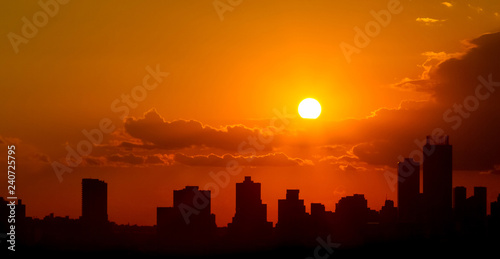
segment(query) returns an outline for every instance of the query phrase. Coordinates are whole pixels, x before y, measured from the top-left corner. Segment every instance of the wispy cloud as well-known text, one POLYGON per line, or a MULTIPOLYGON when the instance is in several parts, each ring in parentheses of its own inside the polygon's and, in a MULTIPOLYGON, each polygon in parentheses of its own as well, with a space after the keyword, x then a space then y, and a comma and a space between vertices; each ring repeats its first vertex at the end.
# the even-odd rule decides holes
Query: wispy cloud
POLYGON ((222 156, 212 154, 208 155, 198 155, 190 156, 182 154, 177 153, 174 158, 175 162, 191 166, 203 166, 222 167, 227 166, 228 162, 232 160, 237 162, 239 165, 250 166, 306 166, 315 165, 312 161, 304 159, 296 158, 292 158, 282 153, 270 153, 265 155, 257 156, 235 156, 230 154, 226 154, 222 156))
POLYGON ((447 7, 453 7, 453 4, 449 2, 442 2, 441 4, 447 7))
POLYGON ((419 17, 415 19, 417 22, 421 22, 425 24, 426 25, 432 25, 441 23, 447 20, 443 19, 436 19, 428 17, 419 17))

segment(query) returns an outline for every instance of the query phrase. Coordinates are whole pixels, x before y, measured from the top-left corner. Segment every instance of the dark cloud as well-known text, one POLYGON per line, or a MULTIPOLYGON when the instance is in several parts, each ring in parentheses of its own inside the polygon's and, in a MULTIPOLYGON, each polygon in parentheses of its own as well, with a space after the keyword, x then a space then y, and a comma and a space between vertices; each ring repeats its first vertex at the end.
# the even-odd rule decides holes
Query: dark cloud
MULTIPOLYGON (((1 147, 7 150, 7 146, 11 146, 12 145, 16 147, 12 150, 15 152, 13 156, 17 158, 20 161, 28 161, 33 162, 40 166, 40 164, 46 164, 50 163, 50 156, 38 150, 40 149, 18 138, 12 137, 6 137, 0 136, 0 145, 5 145, 5 147, 1 147)), ((7 156, 3 157, 0 157, 0 162, 7 160, 7 156)))
POLYGON ((84 157, 82 165, 89 166, 110 166, 114 167, 129 166, 159 165, 170 165, 173 163, 172 156, 160 154, 148 155, 139 155, 128 153, 130 154, 116 154, 105 156, 90 156, 84 157))
POLYGON ((319 160, 320 163, 331 164, 345 164, 353 162, 358 162, 359 160, 359 158, 355 156, 351 155, 343 155, 341 156, 327 156, 320 159, 319 160))
MULTIPOLYGON (((328 132, 319 134, 310 131, 300 132, 282 131, 271 144, 263 145, 263 154, 280 151, 284 144, 304 150, 311 147, 319 147, 325 159, 319 159, 321 163, 340 163, 327 156, 341 157, 343 155, 362 163, 395 167, 400 158, 407 157, 421 158, 422 147, 425 143, 425 137, 439 131, 450 136, 450 143, 454 146, 453 151, 454 168, 458 170, 467 170, 488 171, 500 164, 500 138, 498 134, 500 129, 500 67, 500 33, 490 33, 465 42, 464 53, 425 52, 428 59, 423 66, 424 72, 419 79, 406 79, 395 87, 410 91, 426 92, 430 95, 428 100, 405 100, 396 108, 380 108, 364 119, 351 119, 330 123, 317 132, 328 132)), ((144 118, 128 118, 125 123, 125 130, 129 135, 142 141, 142 145, 131 142, 121 146, 132 148, 141 147, 146 149, 159 148, 176 150, 193 147, 206 147, 225 150, 225 152, 236 154, 241 143, 260 138, 261 130, 240 125, 215 128, 201 124, 200 122, 179 120, 170 122, 165 121, 156 111, 152 110, 145 114, 144 118)), ((238 156, 187 156, 178 155, 174 158, 180 163, 195 165, 221 165, 227 160, 238 156)), ((300 164, 281 157, 282 164, 300 164)), ((254 164, 260 161, 272 162, 256 158, 254 164)))
POLYGON ((83 165, 92 166, 101 166, 106 165, 106 159, 103 157, 94 157, 88 156, 83 158, 83 165))
POLYGON ((145 160, 144 158, 144 163, 151 164, 162 164, 166 161, 162 160, 162 155, 148 155, 150 156, 146 156, 145 160))
POLYGON ((367 163, 362 161, 356 156, 352 154, 347 154, 349 155, 335 156, 327 156, 320 159, 319 158, 318 164, 321 165, 333 166, 333 167, 343 171, 364 171, 368 170, 367 167, 367 163))
POLYGON ((324 145, 326 146, 321 146, 320 149, 322 151, 326 151, 329 155, 336 156, 340 156, 347 153, 348 152, 350 148, 345 146, 346 145, 324 145))
POLYGON ((139 156, 132 154, 122 155, 116 154, 107 157, 108 161, 113 162, 119 162, 136 165, 141 164, 143 164, 145 158, 141 156, 139 156))
POLYGON ((125 141, 119 144, 119 146, 129 149, 135 148, 148 149, 153 149, 157 147, 154 145, 146 145, 133 143, 125 141))
POLYGON ((437 53, 433 52, 427 52, 423 54, 428 58, 422 66, 425 70, 421 78, 415 79, 410 79, 406 78, 394 86, 403 90, 410 90, 428 92, 434 96, 437 103, 447 105, 452 105, 458 100, 463 99, 472 94, 475 94, 475 88, 479 84, 478 77, 481 76, 487 78, 489 74, 495 75, 498 82, 500 63, 500 50, 497 45, 500 41, 500 32, 485 34, 479 37, 465 42, 466 51, 462 53, 447 54, 442 52, 437 53))
POLYGON ((344 171, 348 171, 352 172, 357 171, 364 171, 367 169, 363 167, 357 167, 350 164, 346 164, 348 165, 340 165, 339 168, 344 171))
POLYGON ((214 154, 206 155, 188 155, 180 153, 176 153, 175 155, 163 154, 146 155, 124 154, 115 154, 107 156, 101 156, 97 157, 91 156, 84 157, 83 165, 90 166, 137 166, 160 165, 170 166, 177 164, 192 166, 225 167, 236 161, 238 165, 245 166, 304 166, 313 165, 313 162, 309 160, 297 158, 292 158, 282 153, 271 153, 263 155, 253 156, 243 156, 227 154, 219 156, 214 154))
POLYGON ((175 155, 174 160, 179 163, 192 166, 204 166, 221 167, 225 167, 232 161, 236 161, 238 165, 247 166, 298 166, 313 165, 312 161, 296 158, 291 158, 286 155, 282 153, 272 153, 264 155, 258 156, 234 156, 230 154, 226 154, 222 156, 214 155, 215 154, 207 155, 198 155, 190 156, 179 153, 175 155))
MULTIPOLYGON (((186 148, 194 146, 201 146, 221 149, 231 151, 237 151, 241 143, 264 139, 264 142, 271 135, 274 139, 274 134, 270 131, 264 132, 260 129, 254 128, 248 128, 242 125, 227 126, 219 129, 208 126, 193 120, 177 120, 170 122, 166 121, 154 110, 150 110, 145 114, 143 118, 128 118, 125 122, 125 131, 133 137, 140 139, 146 147, 150 148, 154 147, 166 149, 177 149, 186 148)), ((138 147, 138 145, 126 142, 121 145, 128 147, 138 147)), ((271 145, 262 145, 262 150, 271 150, 271 145)))
POLYGON ((426 91, 433 97, 430 101, 406 103, 397 109, 380 109, 371 117, 361 120, 355 121, 343 126, 354 127, 356 134, 350 137, 362 143, 356 145, 353 149, 353 153, 363 161, 373 164, 382 164, 394 166, 400 156, 405 157, 421 149, 425 135, 430 135, 435 129, 441 129, 450 136, 450 141, 454 147, 453 152, 454 168, 460 170, 489 170, 500 163, 500 139, 498 135, 500 127, 500 73, 500 33, 492 33, 483 35, 466 43, 468 47, 466 51, 460 55, 451 55, 429 68, 428 72, 421 78, 414 80, 406 80, 405 85, 412 84, 416 91, 426 91))
POLYGON ((396 154, 401 152, 401 148, 393 142, 388 140, 378 140, 367 143, 363 143, 356 145, 353 149, 353 153, 361 160, 370 164, 381 165, 386 165, 395 164, 397 157, 388 155, 389 154, 396 154))

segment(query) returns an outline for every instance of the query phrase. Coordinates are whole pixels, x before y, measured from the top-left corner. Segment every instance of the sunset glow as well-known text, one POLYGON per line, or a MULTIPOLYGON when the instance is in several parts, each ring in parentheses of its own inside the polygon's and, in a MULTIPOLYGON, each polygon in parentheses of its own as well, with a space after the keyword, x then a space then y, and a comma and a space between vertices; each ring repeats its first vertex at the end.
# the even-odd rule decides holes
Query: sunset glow
MULTIPOLYGON (((82 214, 82 179, 97 179, 107 184, 107 213, 110 222, 151 227, 157 225, 157 208, 173 206, 175 190, 210 190, 210 209, 217 227, 226 228, 236 215, 236 183, 260 183, 262 204, 266 204, 266 219, 275 227, 278 222, 278 200, 285 199, 288 190, 299 190, 308 214, 312 203, 321 203, 326 211, 334 213, 342 197, 363 194, 369 208, 379 212, 389 199, 398 207, 398 163, 409 157, 422 165, 427 136, 448 135, 452 148, 452 187, 465 186, 468 198, 476 187, 486 187, 487 213, 500 191, 500 1, 408 1, 399 0, 341 1, 262 0, 170 1, 78 1, 42 0, 38 1, 2 1, 0 77, 2 81, 1 89, 0 164, 7 170, 9 147, 15 146, 17 196, 26 206, 26 216, 41 220, 48 215, 79 219, 82 214)), ((9 197, 7 175, 0 179, 0 197, 9 197)))
POLYGON ((298 107, 298 111, 301 117, 305 119, 314 119, 318 118, 321 113, 321 107, 320 103, 316 100, 312 98, 307 98, 302 101, 301 102, 298 107))

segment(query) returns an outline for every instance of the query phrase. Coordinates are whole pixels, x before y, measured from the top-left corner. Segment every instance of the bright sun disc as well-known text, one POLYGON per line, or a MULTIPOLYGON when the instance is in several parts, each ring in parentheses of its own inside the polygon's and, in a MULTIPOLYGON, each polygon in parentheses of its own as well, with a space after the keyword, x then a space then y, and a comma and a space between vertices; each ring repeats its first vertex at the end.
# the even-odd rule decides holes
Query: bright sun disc
POLYGON ((320 103, 316 100, 312 98, 308 98, 306 99, 305 99, 299 104, 298 109, 299 114, 302 118, 309 119, 316 119, 321 113, 321 107, 320 103))

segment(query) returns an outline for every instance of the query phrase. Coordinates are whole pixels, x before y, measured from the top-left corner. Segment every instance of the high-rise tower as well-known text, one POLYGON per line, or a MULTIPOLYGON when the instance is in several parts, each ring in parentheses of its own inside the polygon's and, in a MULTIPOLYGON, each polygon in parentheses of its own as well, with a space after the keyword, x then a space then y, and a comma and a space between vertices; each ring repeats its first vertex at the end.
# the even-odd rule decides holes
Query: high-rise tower
POLYGON ((91 179, 87 178, 82 180, 82 215, 81 219, 86 222, 91 223, 105 223, 108 221, 107 206, 107 183, 104 182, 97 179, 91 179))
POLYGON ((233 233, 240 234, 250 237, 255 236, 270 235, 272 231, 272 222, 267 222, 267 205, 262 203, 261 196, 261 183, 253 182, 249 176, 246 176, 244 181, 241 183, 236 183, 236 212, 232 222, 228 226, 233 233))
POLYGON ((419 207, 420 179, 420 163, 417 162, 410 158, 405 158, 404 161, 398 163, 398 217, 400 222, 407 223, 415 223, 417 220, 417 215, 419 212, 419 207))
POLYGON ((448 136, 439 137, 433 136, 427 136, 427 142, 423 149, 423 191, 425 203, 426 221, 431 229, 439 231, 446 227, 451 223, 452 213, 452 147, 449 143, 448 136))

